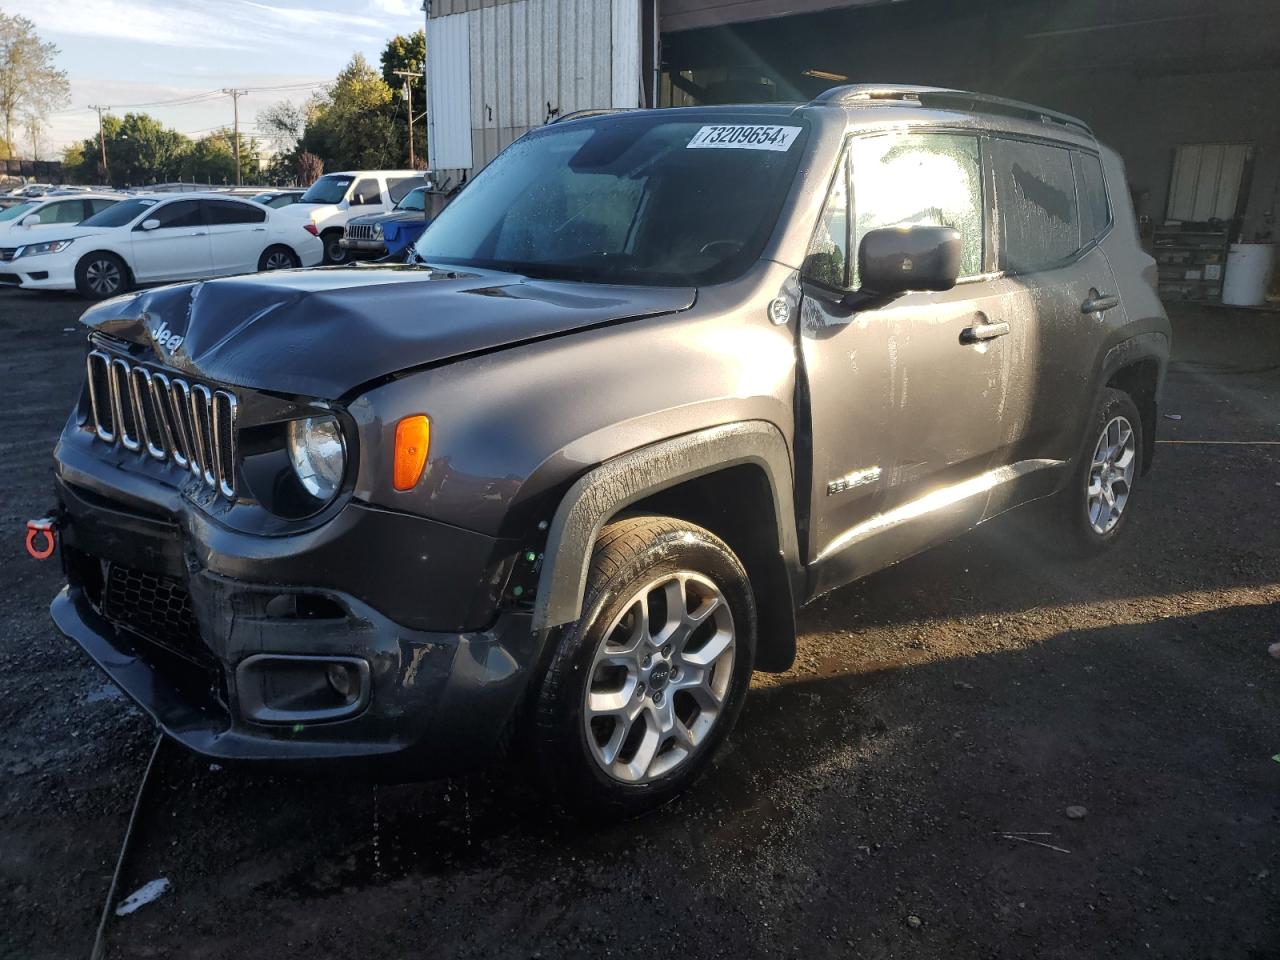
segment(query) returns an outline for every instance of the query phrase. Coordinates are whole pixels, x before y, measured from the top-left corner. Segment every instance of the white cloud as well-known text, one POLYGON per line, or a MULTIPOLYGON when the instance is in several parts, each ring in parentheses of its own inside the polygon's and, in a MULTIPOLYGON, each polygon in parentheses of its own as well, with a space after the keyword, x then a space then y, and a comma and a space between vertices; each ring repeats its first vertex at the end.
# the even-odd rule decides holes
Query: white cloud
POLYGON ((370 8, 379 13, 392 16, 401 16, 406 17, 413 16, 422 17, 422 7, 421 0, 371 0, 370 8))

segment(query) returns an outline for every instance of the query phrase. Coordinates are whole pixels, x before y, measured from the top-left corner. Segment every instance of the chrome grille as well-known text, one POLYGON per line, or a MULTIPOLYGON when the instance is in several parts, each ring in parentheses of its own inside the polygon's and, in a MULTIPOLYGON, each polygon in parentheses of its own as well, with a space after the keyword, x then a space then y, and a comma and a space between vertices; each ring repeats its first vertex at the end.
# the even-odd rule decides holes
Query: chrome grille
POLYGON ((359 240, 373 240, 378 239, 375 233, 375 226, 372 224, 348 224, 346 228, 347 235, 350 239, 359 240))
POLYGON ((99 440, 163 461, 171 459, 179 468, 187 470, 228 499, 235 497, 235 422, 238 404, 235 395, 224 389, 214 389, 138 365, 96 349, 88 354, 87 369, 91 429, 99 440))
POLYGON ((0 247, 0 262, 8 262, 13 260, 17 249, 16 247, 0 247))

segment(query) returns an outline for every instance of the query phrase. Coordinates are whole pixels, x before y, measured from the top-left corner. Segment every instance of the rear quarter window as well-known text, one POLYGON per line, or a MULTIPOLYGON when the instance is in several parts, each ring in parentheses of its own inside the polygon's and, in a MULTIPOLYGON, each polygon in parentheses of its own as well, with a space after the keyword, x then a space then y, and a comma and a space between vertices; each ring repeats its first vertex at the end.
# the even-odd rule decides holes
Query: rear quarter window
POLYGON ((1112 217, 1107 195, 1101 162, 1099 156, 1074 151, 1073 156, 1080 209, 1082 238, 1086 242, 1097 238, 1103 234, 1110 225, 1112 217))
POLYGON ((1070 150, 1066 148, 1042 143, 997 138, 992 141, 993 166, 1000 226, 1000 259, 1002 269, 1012 273, 1026 273, 1052 268, 1073 257, 1082 246, 1080 216, 1070 150))

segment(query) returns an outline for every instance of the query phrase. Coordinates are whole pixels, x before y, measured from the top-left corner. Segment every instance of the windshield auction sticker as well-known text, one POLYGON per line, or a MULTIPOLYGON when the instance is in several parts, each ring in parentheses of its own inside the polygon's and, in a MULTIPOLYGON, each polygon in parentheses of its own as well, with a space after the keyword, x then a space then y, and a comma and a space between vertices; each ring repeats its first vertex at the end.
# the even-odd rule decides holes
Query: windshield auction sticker
POLYGON ((754 125, 709 125, 700 128, 687 145, 688 149, 707 148, 787 151, 802 129, 798 126, 754 125))

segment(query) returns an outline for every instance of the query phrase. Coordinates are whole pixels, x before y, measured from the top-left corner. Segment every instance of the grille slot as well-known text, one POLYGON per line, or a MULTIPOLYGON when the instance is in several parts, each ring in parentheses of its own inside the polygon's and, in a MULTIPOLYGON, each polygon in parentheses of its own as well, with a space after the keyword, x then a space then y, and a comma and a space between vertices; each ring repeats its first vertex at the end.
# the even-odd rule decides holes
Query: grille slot
POLYGON ((0 262, 8 262, 13 261, 17 248, 13 247, 8 247, 4 248, 0 248, 0 262))
POLYGON ((179 468, 186 469, 228 500, 235 498, 236 429, 237 399, 232 392, 176 378, 94 349, 87 358, 87 371, 91 428, 99 440, 163 461, 171 459, 179 468))
POLYGON ((113 563, 106 566, 101 613, 110 621, 190 661, 206 665, 213 657, 201 642, 188 591, 182 583, 175 579, 113 563))
POLYGON ((348 237, 357 240, 375 240, 375 227, 371 224, 348 224, 346 230, 348 237))

